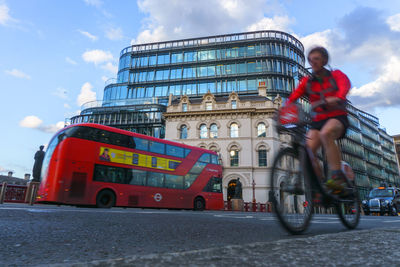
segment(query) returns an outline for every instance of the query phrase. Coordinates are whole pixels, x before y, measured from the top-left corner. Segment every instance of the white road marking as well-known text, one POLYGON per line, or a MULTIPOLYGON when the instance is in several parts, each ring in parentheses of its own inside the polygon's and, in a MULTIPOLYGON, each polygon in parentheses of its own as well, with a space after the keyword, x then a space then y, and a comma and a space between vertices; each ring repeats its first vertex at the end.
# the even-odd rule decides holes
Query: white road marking
POLYGON ((314 224, 312 223, 327 224, 336 224, 341 222, 337 221, 326 221, 312 220, 311 223, 314 224))

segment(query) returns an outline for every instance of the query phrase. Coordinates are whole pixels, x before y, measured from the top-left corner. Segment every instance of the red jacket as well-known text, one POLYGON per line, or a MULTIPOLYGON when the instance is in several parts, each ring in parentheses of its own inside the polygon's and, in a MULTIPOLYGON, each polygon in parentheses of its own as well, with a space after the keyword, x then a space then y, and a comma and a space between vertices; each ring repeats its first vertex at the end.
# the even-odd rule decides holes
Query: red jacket
MULTIPOLYGON (((339 70, 333 70, 331 74, 336 83, 338 90, 335 90, 328 92, 323 93, 324 97, 334 96, 338 97, 343 100, 346 100, 346 96, 349 91, 351 84, 348 78, 344 73, 339 70)), ((309 95, 309 99, 312 105, 322 99, 318 93, 328 88, 332 87, 330 80, 331 76, 323 77, 322 84, 318 81, 311 81, 311 91, 317 93, 309 95)), ((316 113, 312 119, 314 121, 318 121, 337 116, 342 115, 347 115, 346 109, 331 109, 327 111, 320 107, 319 107, 314 110, 316 113)), ((307 84, 310 77, 308 76, 303 78, 298 86, 292 93, 288 99, 287 104, 291 103, 295 101, 299 98, 307 93, 307 84)))

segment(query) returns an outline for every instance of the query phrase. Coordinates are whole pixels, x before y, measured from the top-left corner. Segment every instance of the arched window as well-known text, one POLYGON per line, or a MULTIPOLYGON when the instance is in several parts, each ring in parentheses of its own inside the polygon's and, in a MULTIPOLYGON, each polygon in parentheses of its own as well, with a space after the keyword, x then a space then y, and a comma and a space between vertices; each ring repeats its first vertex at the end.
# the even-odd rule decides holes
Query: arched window
POLYGON ((230 149, 229 153, 230 157, 230 166, 239 166, 239 151, 237 147, 236 146, 232 146, 230 149))
POLYGON ((182 125, 180 128, 180 139, 187 139, 188 132, 187 127, 186 125, 182 125))
POLYGON ((260 137, 266 137, 266 127, 264 123, 259 123, 257 126, 257 136, 260 137))
POLYGON ((208 138, 208 130, 206 125, 205 124, 201 124, 203 125, 200 125, 200 137, 201 139, 208 138))
POLYGON ((210 138, 218 138, 218 128, 216 124, 211 124, 210 129, 210 138))
POLYGON ((235 138, 239 137, 239 128, 237 123, 232 123, 230 126, 230 136, 231 138, 235 138))
POLYGON ((260 148, 259 146, 258 153, 258 164, 260 167, 264 167, 267 166, 267 151, 265 146, 261 146, 260 148))

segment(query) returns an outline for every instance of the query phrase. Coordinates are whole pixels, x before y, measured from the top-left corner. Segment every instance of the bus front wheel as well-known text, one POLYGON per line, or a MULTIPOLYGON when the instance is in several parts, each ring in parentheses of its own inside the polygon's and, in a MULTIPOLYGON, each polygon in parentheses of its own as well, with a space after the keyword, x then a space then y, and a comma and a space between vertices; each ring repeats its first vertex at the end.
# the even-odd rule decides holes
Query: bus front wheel
POLYGON ((197 197, 194 201, 194 210, 196 210, 201 211, 205 209, 205 203, 203 198, 199 197, 197 197))
POLYGON ((96 198, 96 206, 99 208, 110 208, 114 206, 116 198, 114 193, 110 190, 104 190, 99 193, 98 194, 96 198))

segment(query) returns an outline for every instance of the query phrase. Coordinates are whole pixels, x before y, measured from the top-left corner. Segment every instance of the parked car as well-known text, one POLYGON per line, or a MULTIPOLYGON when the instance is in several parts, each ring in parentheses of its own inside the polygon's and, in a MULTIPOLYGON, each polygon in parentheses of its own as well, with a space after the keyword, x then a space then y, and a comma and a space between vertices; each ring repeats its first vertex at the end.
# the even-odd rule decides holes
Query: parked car
POLYGON ((371 213, 379 213, 380 215, 389 214, 387 215, 397 216, 400 209, 400 192, 397 188, 393 187, 385 187, 381 187, 375 188, 371 190, 367 199, 362 201, 363 210, 366 215, 368 215, 371 213))

